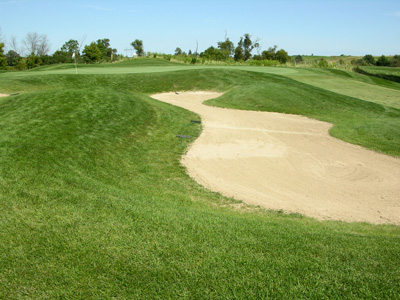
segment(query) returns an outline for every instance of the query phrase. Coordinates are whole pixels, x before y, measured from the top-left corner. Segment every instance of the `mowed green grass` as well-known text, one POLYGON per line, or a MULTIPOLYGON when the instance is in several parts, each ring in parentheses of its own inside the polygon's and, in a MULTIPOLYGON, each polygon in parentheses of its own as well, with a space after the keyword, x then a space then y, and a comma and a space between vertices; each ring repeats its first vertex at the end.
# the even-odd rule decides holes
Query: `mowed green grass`
MULTIPOLYGON (((89 65, 78 65, 77 72, 73 64, 55 65, 46 66, 22 72, 13 72, 8 74, 9 77, 18 76, 28 76, 63 74, 98 74, 136 74, 147 73, 168 72, 188 70, 218 69, 229 70, 239 70, 264 73, 284 76, 303 83, 341 94, 367 101, 393 107, 400 109, 400 83, 386 80, 380 78, 362 75, 352 72, 340 70, 330 69, 295 68, 283 67, 264 67, 242 66, 204 65, 188 65, 170 62, 162 59, 144 59, 140 58, 129 61, 118 62, 111 64, 89 65)), ((386 68, 371 67, 374 69, 381 69, 385 72, 386 68)), ((389 68, 394 72, 398 72, 393 70, 399 68, 389 68)))
POLYGON ((379 67, 372 66, 368 67, 361 67, 361 68, 369 73, 374 74, 378 74, 391 75, 400 76, 400 67, 379 67))
POLYGON ((177 134, 198 135, 202 129, 197 125, 185 126, 198 117, 191 112, 148 98, 151 93, 178 90, 211 90, 227 92, 217 103, 240 104, 241 93, 256 110, 264 98, 263 108, 294 109, 297 103, 296 113, 311 113, 324 117, 322 110, 334 110, 331 117, 354 111, 353 122, 365 114, 372 118, 381 115, 382 122, 396 122, 398 110, 317 89, 278 75, 230 70, 209 69, 159 73, 70 75, 44 74, 21 76, 0 75, 0 91, 17 92, 22 94, 0 99, 0 299, 102 299, 169 298, 173 299, 224 298, 252 299, 269 298, 398 298, 400 294, 400 230, 398 226, 321 222, 297 215, 291 215, 254 208, 240 209, 235 201, 206 190, 189 178, 179 161, 187 146, 186 141, 181 149, 177 134), (287 92, 297 96, 291 101, 289 95, 278 93, 278 88, 294 86, 287 92), (304 109, 308 98, 312 102, 304 109))

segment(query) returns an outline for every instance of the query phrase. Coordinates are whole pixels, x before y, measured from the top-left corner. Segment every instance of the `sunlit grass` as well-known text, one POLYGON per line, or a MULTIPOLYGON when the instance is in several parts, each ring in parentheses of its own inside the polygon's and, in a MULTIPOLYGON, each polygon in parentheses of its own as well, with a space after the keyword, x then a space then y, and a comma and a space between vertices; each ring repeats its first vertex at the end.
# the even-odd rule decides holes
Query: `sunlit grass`
MULTIPOLYGON (((19 91, 20 95, 0 99, 0 299, 172 299, 227 298, 252 299, 269 298, 398 298, 400 294, 400 229, 396 226, 376 226, 367 224, 317 221, 301 216, 268 211, 259 208, 235 209, 237 202, 206 190, 188 177, 178 161, 187 148, 187 141, 182 148, 176 134, 185 134, 195 137, 202 131, 199 125, 185 126, 198 116, 188 111, 153 100, 148 95, 159 92, 178 90, 211 90, 227 92, 214 104, 291 112, 338 120, 344 131, 352 127, 351 139, 363 120, 370 120, 380 133, 393 137, 380 151, 398 153, 398 132, 391 129, 398 120, 398 110, 329 92, 276 75, 230 70, 207 69, 145 74, 114 74, 68 75, 46 74, 11 76, 0 75, 0 91, 19 91), (348 124, 343 122, 343 115, 349 117, 348 124)), ((382 141, 367 136, 373 147, 381 147, 382 141)))

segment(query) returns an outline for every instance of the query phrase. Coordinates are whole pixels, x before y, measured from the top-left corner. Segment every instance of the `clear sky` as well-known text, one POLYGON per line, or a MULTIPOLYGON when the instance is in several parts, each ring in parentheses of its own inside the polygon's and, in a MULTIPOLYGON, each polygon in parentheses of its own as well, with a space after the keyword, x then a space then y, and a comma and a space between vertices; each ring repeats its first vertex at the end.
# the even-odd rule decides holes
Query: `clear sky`
POLYGON ((0 26, 3 39, 6 43, 14 35, 22 48, 22 40, 29 31, 47 35, 51 45, 51 53, 59 49, 68 39, 83 40, 85 45, 98 39, 109 38, 112 47, 117 49, 119 53, 126 54, 124 49, 131 48, 130 43, 136 39, 143 40, 145 51, 171 53, 178 47, 185 51, 195 51, 197 41, 199 52, 224 40, 225 33, 235 45, 245 33, 251 34, 253 39, 259 38, 263 51, 274 45, 284 49, 291 55, 363 55, 367 54, 380 55, 400 54, 400 0, 283 0, 277 1, 246 0, 237 1, 215 0, 180 1, 142 0, 138 1, 106 0, 69 0, 0 0, 0 26))

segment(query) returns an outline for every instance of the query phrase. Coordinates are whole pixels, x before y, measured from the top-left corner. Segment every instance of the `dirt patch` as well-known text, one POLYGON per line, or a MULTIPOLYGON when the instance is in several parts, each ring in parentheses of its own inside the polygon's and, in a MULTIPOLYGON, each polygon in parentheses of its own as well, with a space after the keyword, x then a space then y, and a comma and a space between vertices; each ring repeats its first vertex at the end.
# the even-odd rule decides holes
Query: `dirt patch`
POLYGON ((188 109, 202 116, 203 131, 182 160, 190 176, 209 189, 245 202, 271 209, 299 213, 319 219, 368 222, 378 224, 400 224, 400 159, 384 155, 336 139, 327 134, 331 124, 299 116, 265 112, 244 111, 206 106, 202 102, 222 95, 212 92, 181 92, 152 95, 155 99, 188 109))

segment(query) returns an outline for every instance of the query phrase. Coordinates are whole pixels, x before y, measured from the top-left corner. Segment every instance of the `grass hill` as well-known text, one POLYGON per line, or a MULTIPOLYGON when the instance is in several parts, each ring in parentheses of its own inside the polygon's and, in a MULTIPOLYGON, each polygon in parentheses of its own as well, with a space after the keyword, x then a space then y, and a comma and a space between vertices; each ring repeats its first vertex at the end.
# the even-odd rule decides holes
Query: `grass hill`
MULTIPOLYGON (((227 92, 221 99, 213 101, 213 105, 301 114, 335 123, 331 133, 340 138, 390 155, 399 156, 400 131, 399 112, 396 102, 368 101, 344 94, 332 82, 341 81, 346 74, 331 72, 319 74, 310 69, 304 70, 310 74, 305 80, 290 68, 198 68, 149 59, 109 65, 79 67, 79 75, 74 74, 74 66, 53 66, 27 72, 6 72, 0 74, 0 92, 20 94, 0 99, 0 262, 0 299, 107 299, 158 298, 191 299, 239 298, 244 299, 277 298, 398 298, 400 294, 400 230, 398 226, 326 221, 322 222, 301 216, 269 211, 254 207, 238 208, 238 202, 206 190, 188 177, 179 161, 187 146, 180 148, 180 140, 175 137, 196 116, 191 112, 153 100, 148 95, 159 92, 181 90, 211 90, 227 92), (325 90, 319 76, 330 76, 333 80, 325 90)), ((358 84, 382 91, 380 99, 398 92, 397 86, 385 87, 366 76, 357 74, 350 84, 356 93, 358 84)), ((200 135, 201 127, 189 126, 184 133, 193 136, 200 135)))

